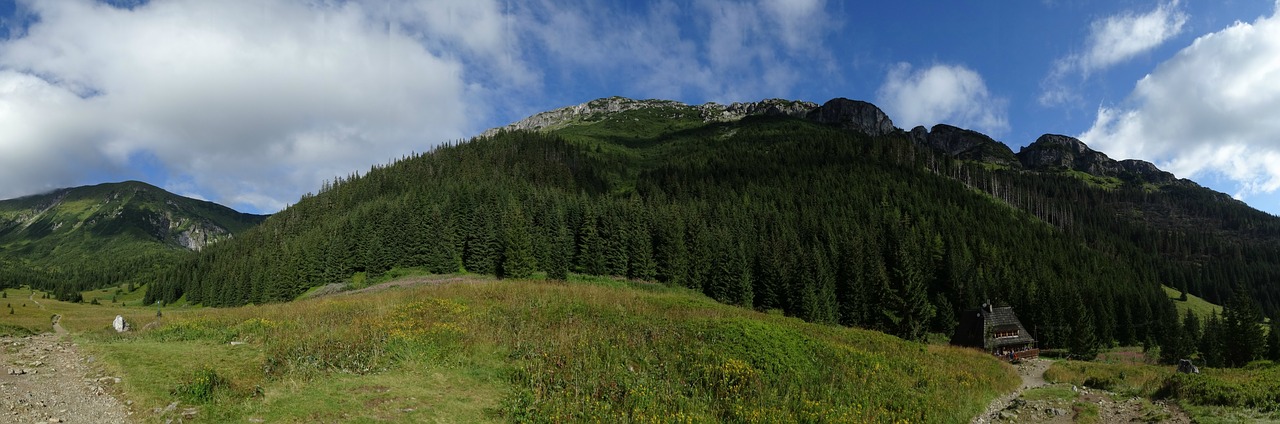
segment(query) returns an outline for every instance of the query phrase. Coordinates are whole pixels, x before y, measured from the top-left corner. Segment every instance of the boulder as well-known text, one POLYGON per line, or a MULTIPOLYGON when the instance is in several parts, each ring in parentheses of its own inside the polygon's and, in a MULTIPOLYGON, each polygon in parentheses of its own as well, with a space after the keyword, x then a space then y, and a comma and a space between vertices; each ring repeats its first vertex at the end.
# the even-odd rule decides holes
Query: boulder
POLYGON ((129 331, 130 327, 129 323, 121 315, 117 315, 113 322, 113 328, 118 332, 124 332, 129 331))
POLYGON ((1190 360, 1186 359, 1180 359, 1178 367, 1177 372, 1181 373, 1194 374, 1198 374, 1200 373, 1198 369, 1190 360))

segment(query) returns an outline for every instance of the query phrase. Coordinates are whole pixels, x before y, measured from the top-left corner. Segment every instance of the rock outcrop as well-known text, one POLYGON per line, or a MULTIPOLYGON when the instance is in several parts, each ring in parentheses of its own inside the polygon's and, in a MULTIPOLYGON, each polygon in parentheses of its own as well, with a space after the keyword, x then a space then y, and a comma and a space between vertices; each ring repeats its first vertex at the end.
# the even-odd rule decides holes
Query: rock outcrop
POLYGON ((693 106, 671 100, 637 100, 620 97, 610 97, 540 113, 505 126, 491 129, 481 133, 482 137, 491 136, 505 130, 533 130, 556 129, 598 114, 616 113, 649 108, 663 108, 695 112, 705 122, 734 122, 750 116, 785 116, 805 119, 846 129, 859 131, 874 136, 888 134, 897 130, 887 115, 874 104, 842 98, 834 99, 820 106, 811 102, 780 99, 768 99, 757 102, 747 102, 727 104, 709 103, 693 106))
POLYGON ((1017 157, 1026 169, 1037 170, 1075 170, 1098 176, 1109 176, 1118 177, 1124 171, 1120 163, 1099 152, 1092 149, 1076 138, 1062 135, 1046 134, 1040 137, 1032 144, 1025 147, 1017 153, 1017 157))
POLYGON ((959 159, 993 163, 1011 167, 1021 167, 1019 160, 1008 146, 995 140, 984 134, 974 131, 943 124, 933 126, 931 131, 919 126, 911 130, 909 134, 913 141, 918 144, 936 149, 959 159))
POLYGON ((818 108, 817 104, 810 102, 779 99, 769 99, 758 102, 734 103, 726 106, 715 103, 707 103, 696 107, 705 122, 730 122, 740 120, 748 116, 785 116, 803 118, 811 111, 818 108))
POLYGON ((842 128, 861 132, 873 136, 878 136, 888 134, 897 130, 888 116, 876 106, 870 103, 842 98, 836 98, 809 112, 805 117, 809 120, 842 128))

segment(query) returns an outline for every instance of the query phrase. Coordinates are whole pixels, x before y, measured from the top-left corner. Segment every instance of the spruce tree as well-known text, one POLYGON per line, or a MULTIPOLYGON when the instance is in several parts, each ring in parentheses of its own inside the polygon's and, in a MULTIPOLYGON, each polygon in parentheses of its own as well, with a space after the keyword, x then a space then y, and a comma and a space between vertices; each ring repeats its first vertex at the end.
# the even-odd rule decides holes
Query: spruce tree
POLYGON ((535 266, 531 238, 529 231, 529 225, 520 207, 513 203, 506 208, 503 221, 502 260, 499 274, 499 278, 528 278, 532 273, 535 266))
POLYGON ((1267 349, 1264 358, 1272 361, 1280 362, 1280 320, 1273 317, 1268 328, 1267 343, 1267 349))
POLYGON ((919 252, 910 235, 905 235, 895 248, 893 274, 898 288, 893 292, 891 307, 896 320, 895 325, 895 334, 907 340, 922 340, 927 328, 936 313, 934 306, 930 303, 927 290, 927 274, 919 259, 919 252))
POLYGON ((1077 294, 1075 302, 1075 312, 1076 318, 1071 327, 1071 334, 1068 343, 1068 351, 1075 359, 1088 361, 1096 358, 1099 352, 1099 343, 1095 335, 1093 315, 1080 299, 1077 294))
POLYGON ((1243 288, 1238 287, 1231 300, 1223 309, 1223 351, 1225 365, 1231 367, 1241 367, 1249 362, 1260 358, 1266 347, 1266 341, 1264 331, 1261 325, 1263 316, 1256 304, 1243 288))
POLYGON ((575 256, 578 273, 592 275, 605 275, 604 242, 598 232, 596 218, 589 212, 584 218, 578 232, 577 252, 575 256))
POLYGON ((553 217, 553 223, 556 227, 555 233, 549 243, 548 262, 546 266, 547 278, 554 280, 564 281, 568 279, 568 273, 570 265, 570 257, 572 253, 572 239, 567 228, 564 224, 562 220, 557 217, 553 217))
POLYGON ((1216 311, 1212 311, 1205 323, 1203 334, 1201 338, 1199 347, 1200 355, 1205 366, 1212 367, 1223 367, 1225 362, 1223 349, 1224 327, 1222 321, 1216 311))

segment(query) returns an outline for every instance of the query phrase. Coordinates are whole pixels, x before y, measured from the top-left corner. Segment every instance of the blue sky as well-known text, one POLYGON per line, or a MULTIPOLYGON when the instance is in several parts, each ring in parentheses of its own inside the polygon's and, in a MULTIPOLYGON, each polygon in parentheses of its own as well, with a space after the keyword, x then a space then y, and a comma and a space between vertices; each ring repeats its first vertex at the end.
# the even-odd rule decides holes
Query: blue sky
POLYGON ((947 123, 986 132, 1017 150, 1045 132, 1076 136, 1116 159, 1139 158, 1274 213, 1280 213, 1280 22, 1273 0, 1161 1, 838 2, 817 0, 639 1, 367 0, 166 0, 62 1, 0 0, 0 199, 66 186, 135 179, 251 212, 275 212, 329 180, 451 140, 460 140, 537 112, 609 96, 674 99, 688 103, 750 101, 774 97, 822 102, 836 96, 867 100, 884 108, 899 127, 947 123))

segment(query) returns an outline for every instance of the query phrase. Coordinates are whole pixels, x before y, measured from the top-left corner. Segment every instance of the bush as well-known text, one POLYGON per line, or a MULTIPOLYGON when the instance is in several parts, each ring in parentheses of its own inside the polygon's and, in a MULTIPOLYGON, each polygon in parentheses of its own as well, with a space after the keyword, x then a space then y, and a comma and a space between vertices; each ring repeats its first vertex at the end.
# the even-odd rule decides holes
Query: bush
POLYGON ((230 386, 229 382, 224 378, 220 376, 211 368, 205 367, 194 372, 192 376, 173 390, 172 394, 185 402, 196 404, 207 403, 214 400, 214 397, 219 393, 227 390, 230 386))

